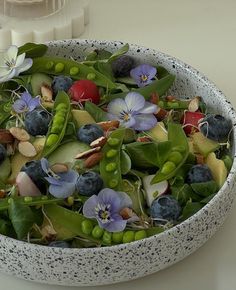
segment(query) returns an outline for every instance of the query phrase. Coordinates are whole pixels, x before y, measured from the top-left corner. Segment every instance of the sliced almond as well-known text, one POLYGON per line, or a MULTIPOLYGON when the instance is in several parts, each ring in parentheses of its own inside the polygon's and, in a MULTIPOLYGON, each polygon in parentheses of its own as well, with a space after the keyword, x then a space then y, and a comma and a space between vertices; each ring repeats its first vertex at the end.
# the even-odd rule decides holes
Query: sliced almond
POLYGON ((106 131, 113 129, 118 128, 120 123, 118 120, 112 120, 110 121, 106 121, 97 123, 98 126, 99 124, 100 128, 101 126, 103 130, 106 131))
POLYGON ((17 127, 13 127, 9 129, 10 132, 17 140, 22 141, 28 141, 30 138, 30 136, 25 129, 17 127))
POLYGON ((93 154, 88 157, 84 162, 84 166, 87 168, 91 168, 96 165, 101 161, 103 157, 103 153, 101 152, 97 152, 93 154))
POLYGON ((171 95, 169 95, 165 97, 166 100, 170 102, 172 102, 176 100, 176 97, 171 95))
POLYGON ((55 173, 63 173, 68 171, 69 169, 67 165, 62 163, 55 163, 55 164, 51 166, 51 170, 55 173))
POLYGON ((3 144, 13 143, 14 139, 14 138, 10 132, 9 130, 4 129, 0 129, 0 143, 3 144))
POLYGON ((37 152, 35 148, 30 142, 26 141, 20 141, 18 145, 18 149, 21 154, 26 157, 33 157, 37 155, 37 152))
POLYGON ((51 87, 47 85, 43 84, 45 85, 41 86, 41 90, 42 100, 45 102, 52 102, 53 100, 53 92, 51 87))
POLYGON ((4 198, 6 196, 6 192, 4 190, 0 190, 0 198, 4 198))
POLYGON ((132 217, 134 214, 133 210, 131 208, 125 207, 127 208, 123 208, 120 212, 120 216, 121 214, 122 218, 126 220, 132 217))
POLYGON ((168 115, 168 111, 162 108, 158 108, 158 110, 156 114, 155 113, 156 118, 160 121, 166 119, 164 118, 168 115))
POLYGON ((190 112, 195 112, 199 109, 200 97, 196 96, 198 97, 195 97, 189 102, 188 109, 190 112))
POLYGON ((137 138, 137 142, 149 142, 153 140, 149 137, 147 136, 146 136, 142 136, 137 138))
POLYGON ((101 149, 101 147, 96 147, 94 148, 93 148, 78 154, 75 156, 75 159, 79 159, 86 158, 96 152, 99 152, 101 149))
POLYGON ((94 148, 97 147, 102 147, 106 144, 107 140, 107 138, 103 136, 99 138, 90 143, 90 147, 94 148))

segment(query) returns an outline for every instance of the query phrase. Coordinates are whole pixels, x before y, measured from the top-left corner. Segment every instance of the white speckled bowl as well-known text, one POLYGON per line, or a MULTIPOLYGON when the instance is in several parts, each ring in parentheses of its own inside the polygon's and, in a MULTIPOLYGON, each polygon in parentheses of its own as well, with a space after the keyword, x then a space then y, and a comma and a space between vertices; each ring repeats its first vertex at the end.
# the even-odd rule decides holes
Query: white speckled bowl
MULTIPOLYGON (((233 166, 224 185, 214 198, 203 208, 197 213, 182 223, 158 235, 136 242, 109 247, 86 249, 65 249, 45 247, 22 242, 0 235, 0 271, 29 280, 46 283, 76 286, 109 284, 138 278, 155 272, 165 268, 181 260, 193 252, 206 242, 216 231, 224 221, 232 205, 234 197, 234 191, 236 160, 234 160, 233 166)), ((177 76, 175 84, 171 89, 171 93, 181 96, 192 97, 196 95, 202 96, 209 107, 231 119, 235 128, 236 124, 236 115, 230 103, 221 92, 205 77, 188 65, 172 57, 154 50, 141 47, 131 44, 130 54, 151 64, 160 64, 177 76)), ((49 54, 79 59, 83 58, 85 50, 92 47, 104 48, 114 51, 124 43, 118 42, 77 40, 69 40, 67 41, 59 41, 50 43, 49 54)), ((233 135, 234 143, 236 139, 236 132, 234 129, 233 135)), ((231 155, 235 156, 235 146, 231 155)))

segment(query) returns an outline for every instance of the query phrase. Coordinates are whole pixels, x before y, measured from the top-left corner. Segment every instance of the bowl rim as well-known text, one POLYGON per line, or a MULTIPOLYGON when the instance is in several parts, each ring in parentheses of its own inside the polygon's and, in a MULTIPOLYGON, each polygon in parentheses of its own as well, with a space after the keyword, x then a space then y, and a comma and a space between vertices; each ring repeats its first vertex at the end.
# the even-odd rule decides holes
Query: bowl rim
MULTIPOLYGON (((223 195, 227 192, 231 191, 236 181, 236 144, 232 153, 234 157, 231 169, 224 184, 211 200, 206 204, 197 212, 182 222, 162 232, 141 240, 135 241, 128 243, 102 247, 80 248, 62 248, 52 247, 30 243, 12 238, 4 235, 0 234, 0 240, 8 241, 20 247, 26 246, 32 248, 32 249, 36 247, 40 250, 44 250, 47 249, 53 253, 62 252, 66 254, 69 253, 83 253, 92 252, 93 254, 106 252, 110 250, 121 250, 129 247, 145 245, 146 242, 152 242, 153 240, 160 239, 165 235, 171 235, 177 231, 179 227, 183 227, 188 225, 201 216, 203 212, 207 210, 223 195)), ((210 86, 215 95, 219 95, 223 101, 224 105, 230 112, 230 116, 233 126, 233 141, 236 143, 236 131, 234 128, 236 125, 236 112, 231 103, 219 88, 201 72, 190 65, 179 59, 166 53, 162 52, 157 49, 151 48, 141 45, 129 43, 130 52, 140 50, 140 55, 144 54, 147 55, 151 54, 152 56, 159 55, 163 60, 168 62, 171 58, 174 62, 176 66, 180 67, 196 78, 202 83, 208 86, 210 86)), ((101 45, 108 46, 114 45, 114 47, 118 48, 127 42, 116 40, 108 40, 86 39, 68 39, 66 40, 58 40, 46 42, 47 45, 53 49, 55 45, 57 46, 61 46, 65 44, 80 45, 101 45)))

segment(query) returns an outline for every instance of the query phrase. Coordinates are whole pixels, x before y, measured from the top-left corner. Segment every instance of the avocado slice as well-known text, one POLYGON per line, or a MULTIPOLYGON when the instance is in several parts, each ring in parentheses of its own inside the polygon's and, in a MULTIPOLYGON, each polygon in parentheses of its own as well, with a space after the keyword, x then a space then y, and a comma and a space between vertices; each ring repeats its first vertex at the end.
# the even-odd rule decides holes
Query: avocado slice
POLYGON ((210 169, 212 173, 214 179, 219 187, 220 189, 226 180, 227 176, 227 169, 224 162, 221 160, 216 158, 216 156, 214 152, 210 152, 212 153, 209 153, 206 159, 206 163, 210 169))
POLYGON ((96 123, 92 116, 86 111, 84 110, 75 110, 75 109, 71 111, 73 117, 77 126, 77 128, 79 128, 84 125, 89 124, 96 123))
POLYGON ((200 132, 197 132, 192 135, 193 145, 194 149, 205 157, 211 152, 213 152, 219 148, 220 147, 219 143, 216 142, 212 140, 207 138, 200 132))
POLYGON ((44 85, 51 86, 52 80, 48 75, 41 73, 33 73, 31 77, 31 85, 33 96, 36 96, 41 94, 41 87, 44 85))
POLYGON ((163 122, 158 122, 152 129, 147 132, 155 141, 160 142, 168 141, 168 133, 163 122))
POLYGON ((76 159, 74 159, 77 154, 81 153, 90 149, 90 148, 87 144, 77 141, 72 141, 61 145, 54 151, 49 155, 48 160, 51 164, 58 163, 66 163, 69 167, 73 167, 73 165, 76 159))

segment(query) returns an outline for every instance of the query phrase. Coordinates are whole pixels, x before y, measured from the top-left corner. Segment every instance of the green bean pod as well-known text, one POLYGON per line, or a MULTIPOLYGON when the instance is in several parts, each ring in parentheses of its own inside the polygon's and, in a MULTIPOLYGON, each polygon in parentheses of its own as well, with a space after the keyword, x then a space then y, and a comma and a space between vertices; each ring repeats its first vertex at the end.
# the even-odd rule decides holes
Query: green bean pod
POLYGON ((172 145, 171 152, 167 160, 157 172, 153 179, 152 178, 151 184, 157 183, 172 178, 184 163, 186 160, 188 156, 189 152, 189 148, 187 139, 181 125, 179 124, 174 123, 170 122, 168 125, 168 138, 170 142, 171 140, 172 145))
POLYGON ((115 190, 120 190, 122 186, 122 181, 120 161, 121 148, 125 132, 125 128, 121 128, 123 129, 118 129, 112 132, 109 137, 107 142, 103 148, 102 150, 104 158, 101 160, 100 165, 100 174, 104 182, 104 186, 107 187, 111 188, 115 190))
POLYGON ((114 89, 117 87, 115 83, 92 67, 86 65, 70 59, 55 57, 42 57, 34 58, 32 67, 27 71, 27 74, 31 74, 37 72, 39 72, 51 75, 58 75, 62 74, 70 77, 76 80, 83 79, 91 78, 93 75, 93 80, 97 85, 105 88, 114 89))
POLYGON ((61 91, 57 94, 55 101, 53 111, 53 118, 49 127, 48 133, 47 133, 45 145, 42 154, 42 156, 47 156, 55 150, 58 146, 62 140, 66 132, 67 125, 71 111, 70 108, 70 98, 65 92, 61 91))

